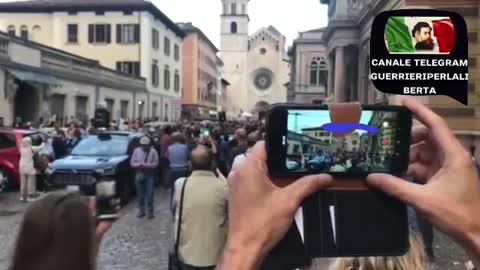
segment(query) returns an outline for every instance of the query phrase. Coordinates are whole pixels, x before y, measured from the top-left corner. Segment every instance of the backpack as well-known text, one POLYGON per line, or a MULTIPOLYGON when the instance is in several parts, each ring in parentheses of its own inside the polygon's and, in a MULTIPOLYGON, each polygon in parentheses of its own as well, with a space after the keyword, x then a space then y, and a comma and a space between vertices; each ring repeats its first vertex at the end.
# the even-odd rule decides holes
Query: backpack
POLYGON ((37 153, 34 153, 33 158, 34 167, 37 171, 42 172, 43 172, 47 169, 49 164, 49 160, 48 156, 39 152, 35 152, 37 153))

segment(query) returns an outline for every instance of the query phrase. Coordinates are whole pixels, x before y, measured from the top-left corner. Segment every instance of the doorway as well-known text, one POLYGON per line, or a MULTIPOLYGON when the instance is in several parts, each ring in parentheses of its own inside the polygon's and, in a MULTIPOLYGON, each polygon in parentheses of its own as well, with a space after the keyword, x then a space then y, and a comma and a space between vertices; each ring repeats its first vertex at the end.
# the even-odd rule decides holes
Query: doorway
POLYGON ((35 89, 35 87, 27 83, 18 81, 19 87, 14 99, 14 113, 15 119, 20 118, 21 122, 24 123, 29 122, 33 122, 37 120, 39 112, 39 98, 38 89, 35 89))

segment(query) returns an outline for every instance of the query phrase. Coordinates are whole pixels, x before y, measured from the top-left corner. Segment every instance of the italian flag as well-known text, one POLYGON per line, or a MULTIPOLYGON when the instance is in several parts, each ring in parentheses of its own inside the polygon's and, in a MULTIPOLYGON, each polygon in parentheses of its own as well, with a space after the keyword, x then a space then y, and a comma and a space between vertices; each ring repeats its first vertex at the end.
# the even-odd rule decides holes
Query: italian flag
POLYGON ((432 21, 434 32, 434 34, 437 39, 438 44, 440 53, 450 53, 453 49, 455 45, 455 39, 456 37, 455 32, 455 28, 450 18, 439 20, 434 20, 432 21))
POLYGON ((397 17, 391 16, 387 23, 385 33, 388 46, 390 52, 414 52, 416 51, 413 44, 411 32, 405 22, 405 17, 397 17))

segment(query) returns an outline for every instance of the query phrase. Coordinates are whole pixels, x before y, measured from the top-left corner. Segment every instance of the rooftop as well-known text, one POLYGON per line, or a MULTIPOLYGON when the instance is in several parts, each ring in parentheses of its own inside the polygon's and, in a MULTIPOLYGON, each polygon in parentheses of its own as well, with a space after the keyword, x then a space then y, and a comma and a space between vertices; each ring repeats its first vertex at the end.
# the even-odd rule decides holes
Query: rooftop
POLYGON ((0 3, 0 12, 13 13, 42 13, 63 12, 74 11, 72 12, 89 11, 148 11, 151 13, 179 36, 183 38, 184 34, 182 30, 151 2, 144 0, 33 0, 29 1, 20 1, 0 3))
MULTIPOLYGON (((183 32, 188 33, 195 33, 199 34, 202 39, 206 41, 211 48, 215 51, 215 53, 219 52, 219 50, 213 43, 200 29, 196 27, 190 22, 187 22, 183 23, 177 23, 177 25, 183 32)), ((132 1, 134 0, 129 0, 132 1)))

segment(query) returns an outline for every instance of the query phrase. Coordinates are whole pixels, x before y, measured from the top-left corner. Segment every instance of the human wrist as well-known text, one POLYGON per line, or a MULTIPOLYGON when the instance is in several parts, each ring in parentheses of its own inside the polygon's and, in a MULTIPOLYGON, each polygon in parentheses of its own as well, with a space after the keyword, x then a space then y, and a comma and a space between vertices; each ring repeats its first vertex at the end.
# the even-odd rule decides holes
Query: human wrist
POLYGON ((232 270, 249 270, 258 269, 262 261, 263 261, 264 255, 262 251, 264 246, 261 241, 252 241, 235 237, 229 237, 223 252, 222 258, 218 265, 216 269, 219 270, 223 270, 227 269, 232 270))

